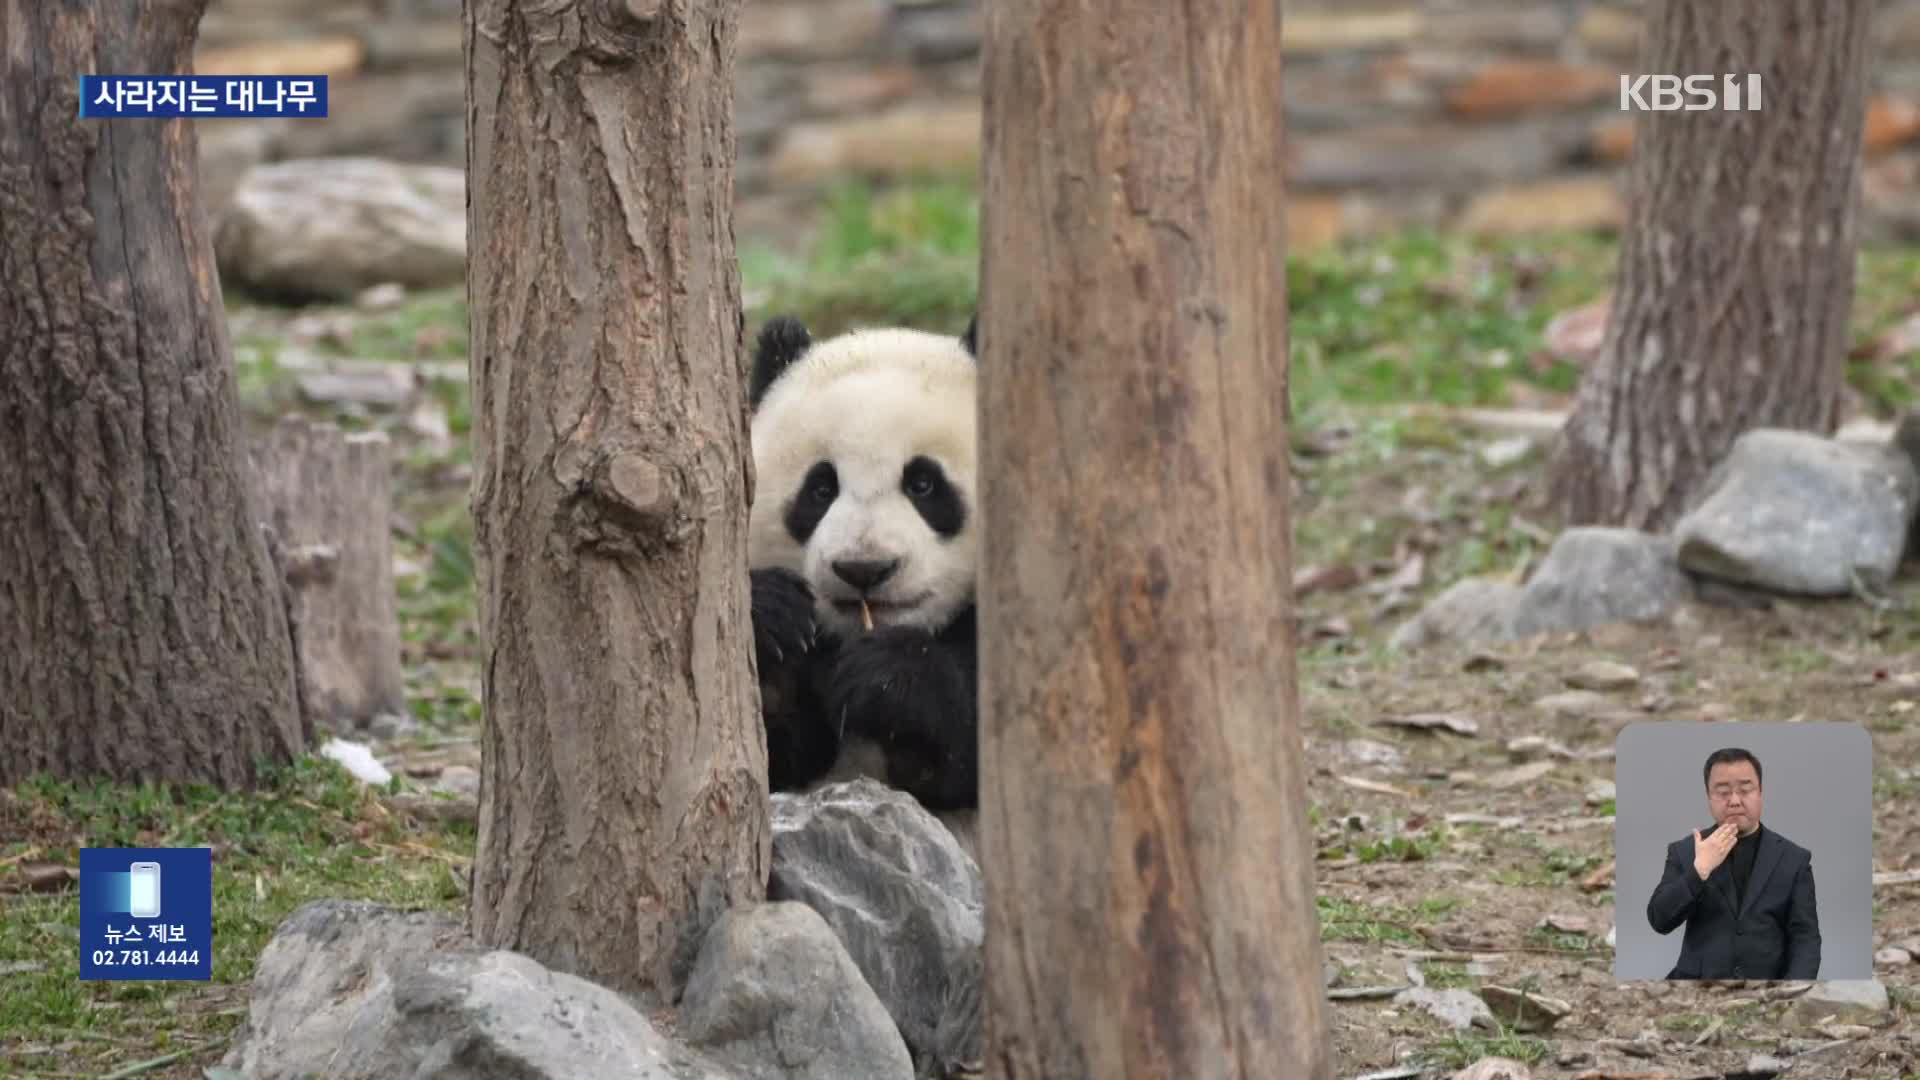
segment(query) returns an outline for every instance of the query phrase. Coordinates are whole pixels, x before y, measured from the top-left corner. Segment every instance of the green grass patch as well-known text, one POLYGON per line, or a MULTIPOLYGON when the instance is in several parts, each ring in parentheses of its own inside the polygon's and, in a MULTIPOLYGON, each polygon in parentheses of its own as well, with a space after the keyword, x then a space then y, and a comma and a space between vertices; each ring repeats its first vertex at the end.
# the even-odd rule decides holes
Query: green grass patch
MULTIPOLYGON (((1424 229, 1412 229, 1291 255, 1288 261, 1293 406, 1309 428, 1322 406, 1411 401, 1479 406, 1511 405, 1520 386, 1563 395, 1575 386, 1580 368, 1546 354, 1542 332, 1554 316, 1605 295, 1616 272, 1617 246, 1612 237, 1581 232, 1522 237, 1476 237, 1424 229)), ((898 323, 957 333, 975 310, 979 272, 980 210, 977 189, 967 181, 930 180, 882 187, 853 181, 827 189, 816 209, 820 220, 810 242, 798 247, 743 236, 738 253, 749 335, 771 314, 795 314, 819 336, 869 324, 898 323)), ((1876 249, 1861 252, 1852 325, 1856 354, 1847 376, 1874 412, 1886 415, 1918 399, 1920 348, 1892 356, 1871 355, 1870 345, 1920 307, 1920 250, 1876 249)), ((361 314, 347 334, 327 348, 366 358, 460 360, 466 356, 466 302, 463 288, 413 294, 394 308, 361 314)), ((236 341, 257 349, 270 343, 237 333, 236 341)), ((1404 432, 1407 445, 1420 445, 1421 431, 1404 432)))
POLYGON ((1545 1039, 1508 1032, 1490 1036, 1461 1033, 1449 1033, 1424 1047, 1420 1054, 1421 1061, 1429 1065, 1449 1069, 1462 1069, 1486 1057, 1501 1057, 1531 1064, 1544 1058, 1552 1049, 1552 1043, 1545 1039))
POLYGON ((79 982, 78 893, 0 893, 0 971, 7 971, 0 1012, 0 1074, 86 1069, 95 1074, 182 1050, 213 1050, 241 1019, 255 960, 278 924, 303 902, 328 897, 372 900, 408 909, 456 909, 464 902, 460 876, 473 853, 472 825, 420 826, 388 812, 376 795, 328 759, 310 756, 275 772, 266 788, 250 794, 224 793, 206 786, 71 784, 36 779, 0 796, 0 860, 45 862, 77 868, 80 846, 210 846, 213 850, 213 976, 211 982, 79 982))

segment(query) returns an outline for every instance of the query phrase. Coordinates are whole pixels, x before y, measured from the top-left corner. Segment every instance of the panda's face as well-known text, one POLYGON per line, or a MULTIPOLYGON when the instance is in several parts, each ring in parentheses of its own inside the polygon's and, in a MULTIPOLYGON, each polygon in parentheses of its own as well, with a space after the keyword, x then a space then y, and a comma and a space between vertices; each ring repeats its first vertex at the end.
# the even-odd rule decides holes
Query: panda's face
POLYGON ((767 387, 756 408, 751 436, 757 476, 749 533, 753 566, 782 566, 803 576, 815 594, 818 617, 827 628, 845 634, 860 633, 862 599, 875 626, 904 625, 939 630, 974 598, 976 575, 976 369, 972 358, 958 338, 897 329, 860 331, 816 344, 805 342, 767 387))

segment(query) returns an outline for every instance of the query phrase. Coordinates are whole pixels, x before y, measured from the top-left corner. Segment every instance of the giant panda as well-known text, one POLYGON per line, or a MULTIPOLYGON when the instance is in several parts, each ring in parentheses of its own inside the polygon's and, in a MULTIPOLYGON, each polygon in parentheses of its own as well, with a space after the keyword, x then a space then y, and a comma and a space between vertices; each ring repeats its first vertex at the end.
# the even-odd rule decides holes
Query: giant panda
POLYGON ((798 319, 780 315, 765 322, 754 344, 749 388, 750 444, 756 474, 748 523, 752 620, 763 702, 772 791, 801 792, 863 775, 905 792, 949 826, 969 851, 978 801, 976 587, 978 549, 975 324, 958 337, 904 328, 862 329, 816 341, 798 319))

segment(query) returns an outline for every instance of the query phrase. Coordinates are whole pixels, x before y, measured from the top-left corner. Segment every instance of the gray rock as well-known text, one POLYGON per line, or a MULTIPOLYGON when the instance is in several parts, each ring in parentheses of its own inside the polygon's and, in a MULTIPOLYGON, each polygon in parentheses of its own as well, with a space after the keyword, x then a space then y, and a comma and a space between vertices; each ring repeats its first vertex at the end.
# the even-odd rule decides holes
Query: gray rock
POLYGON ((1512 614, 1512 632, 1520 637, 1578 631, 1606 624, 1655 621, 1667 617, 1691 597, 1691 585, 1677 564, 1672 541, 1630 529, 1588 526, 1563 531, 1523 589, 1512 614))
POLYGON ((459 284, 465 274, 466 220, 464 171, 453 167, 402 164, 370 158, 335 158, 285 161, 255 166, 241 176, 215 232, 216 257, 222 276, 244 288, 273 297, 294 300, 349 301, 369 287, 393 281, 414 290, 459 284))
POLYGON ((733 1068, 747 1080, 913 1080, 913 1060, 891 1018, 829 926, 814 910, 800 903, 780 902, 729 911, 709 930, 682 997, 680 1036, 733 1068))
POLYGON ((1400 625, 1389 638, 1388 647, 1393 650, 1406 651, 1439 644, 1505 640, 1511 637, 1512 616, 1522 590, 1514 584, 1487 578, 1468 578, 1457 582, 1441 593, 1420 612, 1400 625))
POLYGON ((1800 1019, 1816 1022, 1831 1016, 1842 1022, 1870 1023, 1884 1018, 1890 1009, 1890 999, 1885 986, 1876 979, 1832 980, 1817 982, 1795 1001, 1793 1011, 1800 1019))
POLYGON ((827 785, 807 795, 775 795, 772 801, 772 869, 768 899, 801 901, 824 918, 887 1009, 913 1055, 917 1076, 936 1076, 981 1060, 984 1050, 980 1005, 985 896, 979 868, 950 830, 909 796, 866 779, 827 785))
POLYGON ((1478 1026, 1491 1030, 1497 1027, 1495 1016, 1484 1001, 1473 992, 1463 989, 1438 989, 1422 985, 1402 991, 1394 997, 1394 1004, 1419 1008, 1453 1028, 1463 1030, 1478 1026))
POLYGON ((1682 566, 1701 575, 1790 594, 1843 597, 1854 592, 1856 578, 1870 588, 1883 588, 1898 568, 1920 496, 1920 478, 1907 454, 1899 448, 1857 447, 1806 432, 1764 429, 1742 434, 1703 489, 1703 498, 1674 527, 1682 566))
POLYGON ((1639 684, 1640 676, 1634 667, 1618 662, 1603 660, 1592 660, 1582 664, 1567 675, 1565 680, 1569 686, 1575 689, 1608 692, 1632 689, 1639 684))
POLYGON ((1569 690, 1546 695, 1536 700, 1533 704, 1536 709, 1556 716, 1576 718, 1597 716, 1614 707, 1613 701, 1602 694, 1589 690, 1569 690))
POLYGON ((734 1080, 721 1066, 659 1034, 646 1017, 610 989, 551 970, 517 953, 480 949, 446 915, 407 913, 365 902, 326 900, 303 905, 283 922, 257 961, 248 1018, 222 1065, 255 1080, 296 1080, 323 1075, 332 1080, 506 1076, 527 1080, 734 1080))

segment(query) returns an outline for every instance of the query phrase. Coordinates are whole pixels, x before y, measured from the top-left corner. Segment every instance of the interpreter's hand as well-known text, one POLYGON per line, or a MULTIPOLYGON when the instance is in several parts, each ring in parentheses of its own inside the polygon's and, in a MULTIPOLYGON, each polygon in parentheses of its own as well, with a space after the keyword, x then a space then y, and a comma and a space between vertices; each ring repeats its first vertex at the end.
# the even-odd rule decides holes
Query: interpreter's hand
POLYGON ((1722 863, 1738 837, 1737 829, 1733 823, 1727 822, 1712 830, 1704 840, 1698 830, 1693 830, 1694 850, 1694 869, 1701 879, 1705 880, 1722 863))

